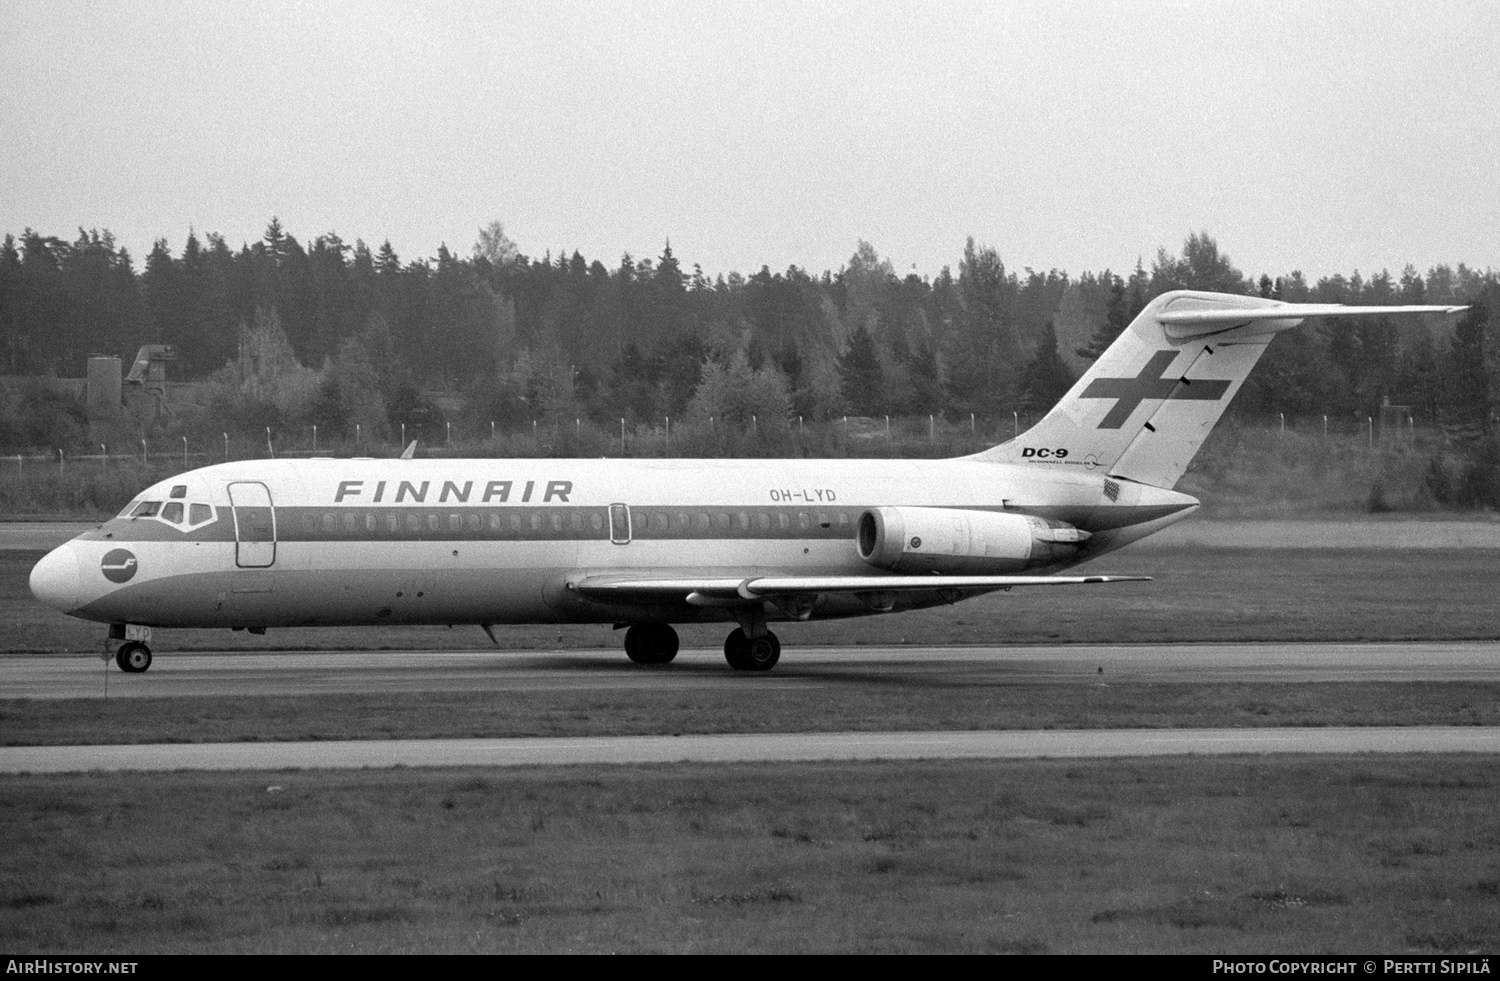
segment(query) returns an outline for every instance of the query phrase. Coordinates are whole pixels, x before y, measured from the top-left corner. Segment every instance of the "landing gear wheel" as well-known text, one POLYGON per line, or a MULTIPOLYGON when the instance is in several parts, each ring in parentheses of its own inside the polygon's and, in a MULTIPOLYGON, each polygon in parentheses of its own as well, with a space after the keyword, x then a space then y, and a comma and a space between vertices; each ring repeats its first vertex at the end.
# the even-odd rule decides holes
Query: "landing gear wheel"
POLYGON ((647 623, 633 625, 627 629, 625 637, 625 649, 628 657, 634 662, 640 664, 666 664, 674 659, 679 649, 679 639, 672 625, 647 623))
POLYGON ((779 661, 780 649, 779 640, 773 632, 768 631, 761 637, 749 638, 741 628, 736 628, 727 638, 725 644, 725 656, 731 667, 737 670, 756 671, 768 671, 779 661))
POLYGON ((124 673, 143 673, 149 668, 152 662, 152 654, 149 648, 143 643, 132 641, 121 646, 118 650, 115 658, 118 666, 124 673))

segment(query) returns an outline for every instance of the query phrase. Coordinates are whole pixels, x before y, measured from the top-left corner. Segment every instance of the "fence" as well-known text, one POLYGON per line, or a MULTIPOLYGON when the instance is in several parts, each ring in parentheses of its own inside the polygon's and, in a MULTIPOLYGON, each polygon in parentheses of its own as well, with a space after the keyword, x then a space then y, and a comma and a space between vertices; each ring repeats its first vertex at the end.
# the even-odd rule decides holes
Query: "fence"
MULTIPOLYGON (((846 417, 816 422, 794 417, 767 425, 758 419, 685 423, 663 417, 660 421, 604 427, 585 419, 533 423, 516 427, 484 426, 470 439, 455 425, 443 425, 432 438, 416 427, 400 435, 418 441, 422 457, 680 457, 939 458, 966 455, 1007 440, 1034 421, 1019 413, 1008 419, 945 419, 941 417, 846 417)), ((186 470, 231 460, 321 456, 393 457, 401 452, 401 443, 328 439, 308 430, 250 439, 222 435, 211 441, 183 438, 138 442, 126 452, 105 445, 91 453, 18 453, 0 456, 0 515, 116 514, 144 487, 186 470)), ((1204 468, 1244 453, 1247 439, 1263 450, 1285 447, 1284 459, 1332 457, 1353 461, 1367 457, 1373 463, 1394 453, 1426 452, 1441 434, 1406 417, 1382 426, 1377 418, 1281 417, 1249 423, 1228 419, 1215 430, 1199 461, 1204 468)))

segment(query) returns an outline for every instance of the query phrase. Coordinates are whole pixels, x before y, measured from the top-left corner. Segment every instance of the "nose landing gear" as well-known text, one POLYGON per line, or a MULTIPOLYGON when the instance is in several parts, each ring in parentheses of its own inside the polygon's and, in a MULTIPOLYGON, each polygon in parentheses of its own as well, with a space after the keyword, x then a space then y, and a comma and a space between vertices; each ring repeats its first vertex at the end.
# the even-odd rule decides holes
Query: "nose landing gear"
POLYGON ((121 640, 125 642, 115 652, 115 661, 121 671, 128 673, 144 673, 152 664, 152 653, 146 642, 151 639, 151 629, 141 625, 114 623, 110 625, 105 647, 104 659, 108 660, 108 649, 111 641, 121 640))
POLYGON ((118 650, 114 659, 121 670, 127 673, 143 673, 149 668, 152 662, 152 653, 146 644, 135 641, 124 643, 118 650))

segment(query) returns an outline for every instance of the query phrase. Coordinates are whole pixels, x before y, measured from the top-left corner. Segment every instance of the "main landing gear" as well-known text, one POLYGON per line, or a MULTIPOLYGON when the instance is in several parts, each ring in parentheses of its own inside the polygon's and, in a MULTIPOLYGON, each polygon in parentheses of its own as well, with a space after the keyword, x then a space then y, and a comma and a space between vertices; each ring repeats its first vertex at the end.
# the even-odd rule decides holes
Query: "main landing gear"
POLYGON ((115 656, 116 663, 123 672, 130 673, 143 673, 149 668, 152 662, 152 654, 150 649, 146 644, 135 641, 131 641, 124 644, 119 648, 115 656))
POLYGON ((666 664, 675 658, 679 648, 679 639, 672 625, 659 623, 644 623, 630 626, 625 635, 625 649, 629 659, 638 664, 666 664))
POLYGON ((766 630, 758 637, 749 636, 743 628, 736 628, 727 638, 725 644, 725 656, 731 667, 737 670, 754 671, 768 671, 778 662, 780 654, 780 641, 773 632, 766 630))
MULTIPOLYGON (((762 621, 758 636, 753 636, 743 628, 736 628, 725 641, 725 657, 732 669, 748 671, 768 671, 779 661, 781 646, 776 635, 765 628, 762 621)), ((642 623, 629 626, 625 635, 625 651, 632 662, 639 664, 666 664, 674 659, 679 649, 678 635, 672 625, 659 623, 642 623)))

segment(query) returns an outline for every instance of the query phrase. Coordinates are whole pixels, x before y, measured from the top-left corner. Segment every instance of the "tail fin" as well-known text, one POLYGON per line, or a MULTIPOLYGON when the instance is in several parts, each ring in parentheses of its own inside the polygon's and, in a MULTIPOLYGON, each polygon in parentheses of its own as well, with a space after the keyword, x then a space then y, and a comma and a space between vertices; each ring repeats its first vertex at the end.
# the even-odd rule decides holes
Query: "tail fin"
POLYGON ((1173 488, 1275 334, 1293 328, 1310 316, 1358 316, 1456 312, 1465 308, 1433 306, 1349 307, 1326 304, 1294 304, 1257 297, 1192 291, 1173 291, 1154 299, 1041 421, 1015 439, 970 457, 993 462, 1079 465, 1112 476, 1165 488, 1173 488))

